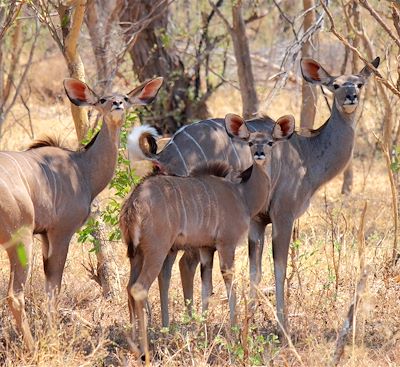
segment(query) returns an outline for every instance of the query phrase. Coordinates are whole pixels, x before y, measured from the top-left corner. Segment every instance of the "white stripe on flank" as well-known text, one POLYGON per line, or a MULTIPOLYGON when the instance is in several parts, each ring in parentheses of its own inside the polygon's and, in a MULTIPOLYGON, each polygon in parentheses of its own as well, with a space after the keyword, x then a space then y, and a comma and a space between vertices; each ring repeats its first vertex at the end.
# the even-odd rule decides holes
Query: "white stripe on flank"
POLYGON ((170 143, 173 144, 176 149, 177 152, 182 161, 186 171, 186 173, 187 175, 189 171, 183 156, 180 151, 180 150, 176 144, 175 142, 170 143))
POLYGON ((211 209, 211 200, 206 186, 202 180, 201 179, 197 181, 200 183, 204 190, 204 194, 207 198, 207 206, 204 206, 204 203, 200 202, 199 205, 200 205, 202 210, 201 215, 201 219, 203 222, 204 218, 205 214, 206 214, 207 220, 207 222, 205 228, 207 228, 208 229, 210 225, 211 209), (204 208, 209 208, 209 212, 208 214, 206 210, 206 213, 204 213, 204 208))
POLYGON ((204 151, 197 141, 186 131, 183 131, 183 132, 185 135, 186 136, 196 145, 201 152, 201 154, 202 154, 205 161, 207 164, 207 158, 204 152, 204 151))
MULTIPOLYGON (((44 173, 46 181, 47 181, 48 187, 50 191, 51 189, 50 181, 49 179, 45 168, 44 167, 44 166, 48 167, 47 162, 44 162, 47 164, 40 164, 40 163, 43 159, 44 158, 37 153, 36 153, 34 149, 30 150, 30 152, 38 158, 39 158, 38 162, 39 166, 44 173)), ((54 191, 53 193, 53 199, 54 197, 54 191)), ((55 209, 54 207, 53 209, 55 209)))
POLYGON ((164 210, 164 214, 167 216, 168 228, 171 228, 171 224, 170 217, 168 209, 168 204, 163 192, 160 188, 159 185, 155 184, 156 185, 153 185, 159 192, 163 202, 165 208, 164 210))
MULTIPOLYGON (((183 199, 181 191, 178 185, 176 187, 173 182, 171 183, 169 179, 166 179, 169 183, 173 189, 175 193, 181 204, 181 206, 183 210, 184 216, 184 220, 183 229, 184 235, 186 234, 187 224, 188 221, 187 214, 183 199)), ((180 210, 177 207, 178 211, 180 210)))
POLYGON ((54 182, 54 194, 53 203, 53 207, 56 213, 57 209, 56 211, 57 206, 56 208, 57 196, 57 183, 56 174, 55 176, 53 170, 49 167, 47 168, 49 168, 53 178, 54 182))
MULTIPOLYGON (((222 136, 222 139, 222 140, 226 142, 229 138, 227 134, 225 133, 222 135, 220 134, 223 133, 220 129, 222 128, 222 126, 212 119, 211 119, 207 121, 209 121, 216 125, 217 125, 217 135, 219 135, 221 139, 222 136)), ((222 149, 222 152, 224 157, 223 159, 228 162, 229 162, 229 160, 226 152, 225 149, 222 149)))
POLYGON ((16 159, 9 154, 5 152, 1 152, 1 153, 9 158, 14 164, 17 168, 17 172, 22 181, 25 181, 26 186, 30 196, 31 196, 31 191, 28 180, 26 178, 20 165, 16 159))
MULTIPOLYGON (((32 173, 33 173, 34 170, 28 159, 23 155, 25 154, 21 154, 20 157, 23 158, 23 159, 30 168, 32 173)), ((38 186, 39 189, 40 187, 40 183, 39 183, 37 175, 34 174, 36 182, 37 182, 38 186)))
POLYGON ((170 140, 165 146, 164 149, 168 147, 171 144, 175 144, 174 140, 177 136, 179 134, 187 127, 191 125, 185 125, 181 127, 174 133, 174 134, 170 140))

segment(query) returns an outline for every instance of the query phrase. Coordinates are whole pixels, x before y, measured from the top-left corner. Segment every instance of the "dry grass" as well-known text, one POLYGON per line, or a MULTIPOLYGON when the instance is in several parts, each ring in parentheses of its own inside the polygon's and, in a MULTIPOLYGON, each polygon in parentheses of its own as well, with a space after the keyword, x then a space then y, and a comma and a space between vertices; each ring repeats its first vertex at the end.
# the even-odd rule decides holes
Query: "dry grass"
MULTIPOLYGON (((352 300, 359 277, 358 229, 364 204, 368 202, 365 231, 365 262, 371 266, 366 292, 356 316, 356 330, 347 347, 341 363, 345 366, 400 366, 400 268, 388 267, 394 234, 392 216, 390 190, 383 159, 377 154, 374 161, 364 142, 364 149, 355 162, 355 183, 353 192, 347 199, 340 195, 341 178, 337 178, 317 193, 310 208, 299 221, 299 236, 292 246, 288 270, 288 302, 293 348, 282 345, 276 335, 276 324, 274 316, 273 272, 269 229, 264 253, 263 274, 258 308, 254 319, 247 323, 245 308, 248 286, 247 251, 244 245, 237 250, 236 279, 239 298, 238 307, 239 327, 233 330, 229 328, 228 308, 222 279, 216 265, 214 272, 214 293, 207 322, 197 315, 192 319, 186 317, 177 266, 174 268, 170 298, 170 312, 172 324, 169 330, 160 329, 160 314, 157 285, 153 286, 150 292, 152 320, 150 332, 153 364, 161 366, 204 366, 208 364, 222 366, 246 365, 305 366, 329 366, 335 347, 335 341, 352 300)), ((90 262, 89 246, 82 246, 73 239, 65 270, 59 302, 59 312, 55 320, 48 315, 44 290, 44 282, 39 242, 35 248, 34 266, 26 291, 26 308, 36 342, 36 350, 32 355, 25 351, 10 316, 6 300, 9 271, 5 251, 0 251, 0 366, 134 366, 135 362, 129 351, 126 338, 129 322, 125 287, 130 273, 123 243, 115 243, 115 258, 119 271, 120 294, 118 299, 105 301, 97 284, 90 280, 83 264, 90 262)), ((36 105, 32 111, 36 131, 60 130, 68 132, 67 139, 73 141, 73 129, 66 106, 56 104, 46 108, 36 105)), ((213 114, 221 116, 226 112, 233 112, 239 97, 232 92, 222 90, 210 106, 213 114)), ((16 149, 22 147, 29 139, 13 126, 5 137, 2 148, 16 149)), ((289 111, 297 112, 298 105, 272 107, 271 117, 276 117, 289 111)), ((195 287, 195 309, 200 310, 200 281, 197 273, 195 287)), ((368 130, 373 128, 363 122, 367 132, 359 139, 371 138, 368 130)), ((290 94, 286 90, 279 99, 290 94)))

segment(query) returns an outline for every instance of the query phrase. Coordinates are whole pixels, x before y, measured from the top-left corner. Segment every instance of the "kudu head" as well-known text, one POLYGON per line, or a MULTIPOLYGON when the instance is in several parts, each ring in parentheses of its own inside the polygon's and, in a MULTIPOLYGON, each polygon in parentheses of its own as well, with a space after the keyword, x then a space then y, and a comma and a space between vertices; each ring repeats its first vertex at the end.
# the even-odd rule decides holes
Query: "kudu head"
MULTIPOLYGON (((360 95, 362 88, 372 73, 369 67, 365 66, 358 74, 352 75, 343 75, 335 77, 330 75, 319 63, 312 59, 304 58, 300 62, 302 74, 305 80, 311 83, 326 86, 334 95, 334 102, 339 112, 346 114, 350 114, 354 113, 358 105, 360 95)), ((380 59, 378 56, 371 63, 376 69, 379 65, 380 59)))
POLYGON ((256 163, 265 167, 269 167, 270 165, 271 155, 272 149, 275 144, 286 140, 293 134, 295 126, 295 120, 293 116, 289 115, 285 115, 277 120, 271 132, 267 130, 262 132, 258 131, 254 132, 250 132, 243 118, 235 114, 228 114, 225 118, 225 124, 228 135, 233 138, 238 138, 247 142, 250 148, 251 154, 253 159, 256 163))
POLYGON ((152 102, 156 96, 163 82, 163 77, 159 77, 145 82, 140 85, 127 94, 120 94, 116 93, 106 96, 99 97, 92 89, 83 82, 79 80, 71 78, 64 79, 64 87, 67 95, 71 102, 78 106, 92 106, 102 114, 106 123, 109 124, 113 124, 119 127, 122 125, 125 120, 126 111, 133 106, 146 105, 152 102))

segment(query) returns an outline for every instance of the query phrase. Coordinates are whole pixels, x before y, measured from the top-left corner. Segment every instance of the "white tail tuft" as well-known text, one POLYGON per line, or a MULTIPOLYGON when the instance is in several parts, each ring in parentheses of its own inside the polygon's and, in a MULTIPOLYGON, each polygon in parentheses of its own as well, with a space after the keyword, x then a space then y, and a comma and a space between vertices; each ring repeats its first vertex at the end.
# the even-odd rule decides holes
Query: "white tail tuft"
POLYGON ((140 140, 143 135, 150 135, 155 139, 159 137, 159 136, 155 128, 148 125, 144 125, 137 127, 133 128, 128 137, 127 146, 129 159, 132 162, 139 160, 147 160, 150 158, 145 155, 142 149, 140 144, 140 140))

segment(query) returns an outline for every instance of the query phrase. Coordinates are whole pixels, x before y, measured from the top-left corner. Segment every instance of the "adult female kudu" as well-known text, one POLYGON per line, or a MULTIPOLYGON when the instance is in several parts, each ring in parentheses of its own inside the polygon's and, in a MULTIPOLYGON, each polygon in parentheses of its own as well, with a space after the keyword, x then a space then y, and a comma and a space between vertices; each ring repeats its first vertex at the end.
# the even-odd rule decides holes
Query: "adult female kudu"
POLYGON ((79 106, 92 106, 103 115, 103 125, 97 136, 81 151, 71 151, 54 145, 51 139, 34 144, 25 152, 0 152, 0 244, 6 249, 10 262, 10 278, 8 294, 8 302, 17 324, 28 348, 32 349, 34 345, 24 307, 24 287, 31 267, 32 249, 32 238, 34 234, 40 234, 43 240, 42 249, 47 293, 51 298, 60 289, 63 271, 71 237, 88 217, 92 200, 104 189, 113 176, 117 159, 120 129, 125 119, 126 110, 132 106, 148 104, 154 99, 162 83, 162 77, 144 83, 127 94, 115 94, 99 98, 84 82, 73 79, 64 79, 64 86, 70 101, 79 106), (27 264, 22 263, 18 255, 21 245, 26 255, 27 264))
MULTIPOLYGON (((284 286, 289 245, 294 221, 308 208, 311 197, 321 186, 340 173, 346 166, 353 150, 355 134, 355 113, 359 104, 359 97, 363 86, 372 73, 366 65, 358 74, 333 77, 317 62, 311 59, 302 59, 301 66, 303 77, 309 82, 324 85, 335 95, 331 115, 324 125, 311 137, 307 138, 296 134, 289 140, 288 144, 280 144, 278 149, 274 149, 272 156, 272 181, 271 202, 267 211, 251 222, 249 240, 250 280, 254 295, 254 287, 261 281, 261 257, 263 250, 266 224, 272 223, 273 231, 272 235, 278 322, 284 327, 287 326, 286 321, 284 301, 284 286)), ((235 162, 237 157, 229 146, 229 141, 221 142, 222 136, 217 136, 213 139, 198 139, 210 132, 210 121, 214 119, 196 124, 189 125, 174 135, 170 143, 157 156, 149 157, 165 166, 165 161, 177 162, 182 161, 181 166, 190 158, 190 162, 204 160, 204 154, 219 157, 226 155, 229 162, 235 162)), ((199 260, 185 255, 181 258, 183 263, 180 269, 185 269, 185 282, 192 282, 194 272, 199 260)), ((371 62, 377 68, 381 59, 377 58, 371 62)), ((265 129, 265 125, 260 125, 256 129, 265 129)), ((243 155, 239 154, 241 160, 243 155)))
POLYGON ((164 262, 171 249, 183 249, 189 246, 199 250, 201 255, 203 248, 216 248, 219 254, 221 271, 225 282, 229 303, 231 323, 235 323, 235 290, 232 282, 235 249, 240 240, 248 231, 251 218, 258 214, 265 207, 269 191, 270 173, 267 166, 270 161, 272 146, 276 140, 285 139, 292 133, 294 126, 294 119, 291 115, 281 118, 280 124, 276 124, 273 132, 258 132, 250 133, 243 119, 237 115, 230 114, 225 117, 226 131, 248 143, 254 163, 239 176, 241 183, 234 183, 224 177, 229 173, 229 166, 224 161, 216 166, 212 164, 193 171, 188 177, 152 175, 133 190, 122 207, 120 221, 123 237, 127 245, 131 266, 131 273, 128 288, 129 304, 134 340, 136 336, 135 313, 138 318, 139 324, 141 351, 144 352, 148 362, 148 352, 145 319, 143 310, 150 286, 160 272, 164 262))

